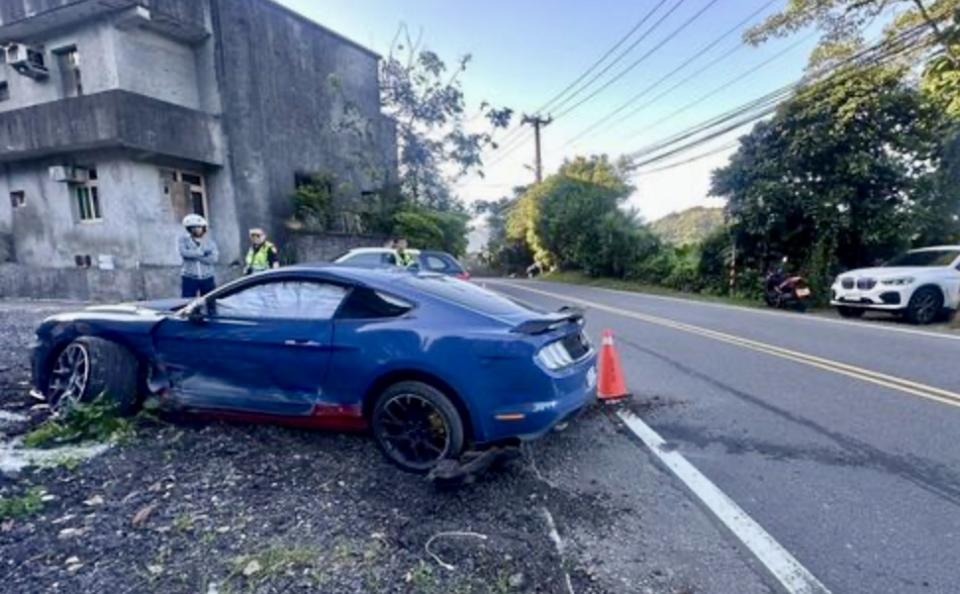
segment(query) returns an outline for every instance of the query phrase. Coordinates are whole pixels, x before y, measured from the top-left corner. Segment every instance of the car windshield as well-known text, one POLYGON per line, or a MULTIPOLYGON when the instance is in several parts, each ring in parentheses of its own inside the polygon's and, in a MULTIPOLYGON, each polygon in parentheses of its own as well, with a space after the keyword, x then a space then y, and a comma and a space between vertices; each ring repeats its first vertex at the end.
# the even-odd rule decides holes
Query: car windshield
POLYGON ((408 282, 418 289, 442 299, 488 315, 503 316, 521 314, 530 314, 533 310, 507 298, 473 284, 455 279, 447 276, 435 275, 418 275, 409 277, 408 282))
POLYGON ((932 267, 949 266, 960 254, 960 250, 924 250, 918 251, 908 252, 891 260, 883 265, 887 267, 932 267))

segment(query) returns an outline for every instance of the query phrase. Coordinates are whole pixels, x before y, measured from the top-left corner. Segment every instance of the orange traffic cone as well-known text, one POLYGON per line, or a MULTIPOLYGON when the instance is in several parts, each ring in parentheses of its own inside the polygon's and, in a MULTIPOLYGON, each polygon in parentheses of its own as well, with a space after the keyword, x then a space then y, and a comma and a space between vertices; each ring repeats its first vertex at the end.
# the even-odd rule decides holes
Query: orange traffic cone
POLYGON ((618 402, 629 397, 630 393, 627 389, 618 353, 615 346, 612 330, 604 330, 603 335, 599 366, 599 378, 597 392, 597 396, 600 401, 610 404, 618 402))

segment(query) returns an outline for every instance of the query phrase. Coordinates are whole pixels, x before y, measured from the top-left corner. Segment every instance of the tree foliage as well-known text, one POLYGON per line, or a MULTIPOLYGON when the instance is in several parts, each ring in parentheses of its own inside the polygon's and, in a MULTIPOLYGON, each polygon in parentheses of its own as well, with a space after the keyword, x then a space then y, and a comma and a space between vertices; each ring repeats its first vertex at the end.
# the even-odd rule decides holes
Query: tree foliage
POLYGON ((466 252, 469 215, 462 212, 450 211, 441 211, 419 207, 408 207, 395 213, 393 220, 393 236, 406 238, 411 246, 418 249, 430 249, 444 251, 458 256, 466 252))
POLYGON ((655 221, 650 224, 651 230, 664 242, 675 246, 694 245, 699 244, 724 224, 724 218, 723 209, 719 207, 713 208, 701 206, 697 206, 667 215, 655 221))
POLYGON ((851 54, 863 45, 866 30, 879 18, 892 13, 898 14, 886 27, 887 36, 893 36, 920 25, 927 33, 919 45, 924 46, 939 44, 955 64, 956 58, 943 31, 943 21, 951 17, 960 7, 960 0, 790 0, 784 10, 771 16, 765 21, 747 31, 744 38, 755 46, 774 37, 784 37, 811 26, 817 27, 823 34, 820 43, 811 56, 811 63, 815 64, 851 54))
POLYGON ((714 172, 711 193, 728 199, 727 208, 738 246, 756 272, 761 271, 772 261, 786 255, 794 265, 806 268, 816 286, 823 288, 838 267, 848 268, 877 262, 914 242, 925 243, 946 240, 957 231, 954 225, 942 223, 958 210, 958 195, 937 174, 944 149, 942 142, 950 122, 904 79, 903 70, 876 67, 839 81, 827 80, 784 104, 771 121, 759 123, 744 139, 728 166, 714 172))
POLYGON ((404 26, 400 28, 388 57, 381 62, 381 99, 385 112, 396 121, 400 154, 399 161, 401 188, 405 196, 423 206, 440 210, 449 210, 458 202, 451 192, 451 182, 473 171, 482 171, 481 151, 492 143, 491 130, 508 126, 513 115, 509 108, 494 109, 484 101, 480 110, 491 131, 475 132, 467 131, 464 120, 465 101, 460 78, 472 60, 470 55, 462 56, 451 70, 434 51, 423 48, 419 40, 413 41, 404 26))

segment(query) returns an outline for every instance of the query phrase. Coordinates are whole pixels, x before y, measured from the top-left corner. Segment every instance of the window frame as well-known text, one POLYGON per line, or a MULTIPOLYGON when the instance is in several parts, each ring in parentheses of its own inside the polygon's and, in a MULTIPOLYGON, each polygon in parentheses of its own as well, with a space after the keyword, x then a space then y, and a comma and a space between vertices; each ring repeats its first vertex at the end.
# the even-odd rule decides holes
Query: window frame
MULTIPOLYGON (((209 202, 205 175, 202 171, 197 171, 166 167, 161 167, 159 171, 162 186, 164 193, 168 200, 171 200, 172 189, 168 184, 168 180, 174 183, 187 184, 190 201, 190 213, 200 215, 209 218, 209 202), (193 202, 193 195, 195 192, 200 194, 201 198, 202 212, 197 212, 193 202), (184 176, 190 176, 198 178, 201 183, 195 184, 184 180, 184 176)), ((171 202, 171 207, 174 211, 175 218, 185 216, 180 213, 176 212, 176 206, 171 202)))
POLYGON ((225 285, 222 289, 214 292, 202 298, 205 308, 206 315, 215 319, 267 322, 286 322, 297 321, 315 323, 333 322, 352 291, 353 285, 325 278, 298 275, 296 276, 272 276, 265 278, 260 278, 250 282, 243 282, 225 285), (216 302, 235 294, 261 286, 278 283, 308 283, 337 286, 344 289, 343 297, 334 309, 329 318, 279 317, 224 315, 217 314, 216 302))
MULTIPOLYGON (((10 91, 10 86, 8 80, 0 80, 0 103, 10 100, 11 96, 10 91)), ((1 55, 4 52, 0 52, 1 55)))
POLYGON ((99 181, 96 167, 81 167, 87 174, 87 180, 83 182, 70 182, 69 186, 76 219, 79 224, 96 224, 104 221, 103 212, 99 189, 99 181), (85 197, 81 196, 81 190, 86 190, 85 197), (93 216, 85 217, 85 212, 93 216))
POLYGON ((26 192, 23 190, 11 190, 10 193, 11 208, 15 210, 26 207, 26 192))
POLYGON ((80 53, 79 48, 75 45, 68 45, 52 50, 52 54, 55 56, 60 76, 61 84, 61 91, 64 98, 80 97, 84 95, 80 53), (70 60, 70 56, 74 56, 76 60, 70 60))

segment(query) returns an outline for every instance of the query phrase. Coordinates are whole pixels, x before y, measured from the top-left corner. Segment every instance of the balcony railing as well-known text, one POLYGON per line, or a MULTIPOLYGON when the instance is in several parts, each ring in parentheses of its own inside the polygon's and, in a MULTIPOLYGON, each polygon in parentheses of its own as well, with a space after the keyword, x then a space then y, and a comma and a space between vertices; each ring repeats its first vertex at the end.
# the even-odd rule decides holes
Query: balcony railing
POLYGON ((115 90, 42 104, 26 108, 0 113, 0 162, 10 162, 84 150, 115 148, 131 150, 143 156, 158 155, 178 158, 215 165, 223 164, 220 120, 212 115, 123 90, 115 90))

